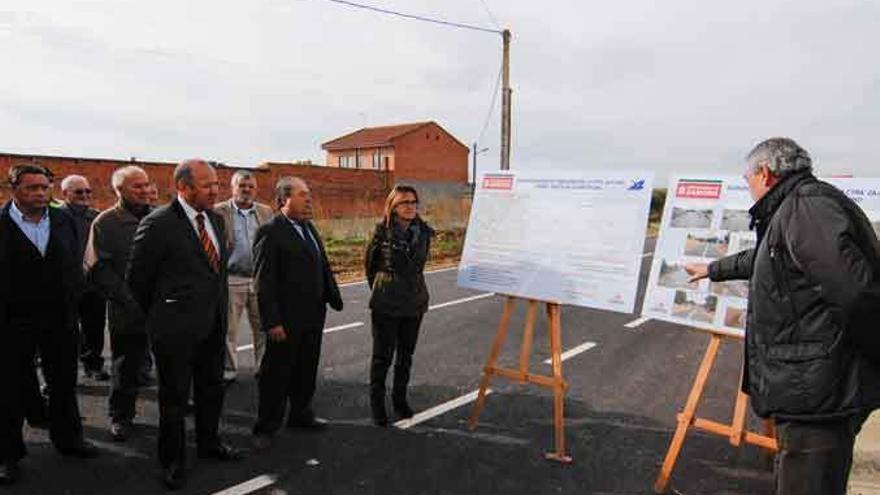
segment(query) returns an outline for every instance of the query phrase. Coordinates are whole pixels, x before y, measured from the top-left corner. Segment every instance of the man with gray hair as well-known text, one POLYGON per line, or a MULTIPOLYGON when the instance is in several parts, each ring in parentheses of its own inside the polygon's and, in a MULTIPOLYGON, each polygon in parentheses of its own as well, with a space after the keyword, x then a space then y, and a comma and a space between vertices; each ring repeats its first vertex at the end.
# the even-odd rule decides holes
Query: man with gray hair
POLYGON ((129 436, 135 412, 135 404, 139 383, 139 376, 147 349, 147 338, 143 314, 124 279, 126 266, 134 235, 139 223, 151 210, 148 200, 149 177, 141 167, 131 165, 115 170, 111 178, 111 184, 119 200, 113 207, 101 213, 93 222, 87 245, 84 266, 91 283, 98 288, 109 301, 109 329, 112 365, 112 378, 109 400, 110 432, 114 441, 124 441, 129 436))
MULTIPOLYGON (((106 301, 92 284, 86 284, 77 311, 80 340, 80 358, 85 376, 100 381, 105 381, 110 378, 104 368, 103 350, 104 346, 104 331, 106 315, 106 301)), ((81 264, 89 232, 92 224, 100 212, 92 206, 92 190, 87 179, 80 175, 68 175, 60 182, 64 202, 59 208, 70 214, 74 221, 79 240, 77 257, 81 264)))
POLYGON ((253 339, 254 367, 258 371, 265 347, 265 336, 260 327, 259 310, 253 284, 253 244, 257 229, 272 218, 274 212, 270 206, 255 201, 257 190, 257 182, 253 172, 246 170, 237 170, 231 177, 232 198, 215 205, 214 211, 223 217, 226 227, 226 241, 230 255, 228 263, 229 281, 229 301, 227 347, 224 378, 227 382, 235 380, 238 370, 237 350, 238 346, 238 329, 242 314, 246 309, 253 339))
POLYGON ((868 414, 880 405, 880 362, 870 356, 863 339, 861 311, 866 297, 873 293, 880 273, 880 245, 863 211, 841 191, 813 177, 811 156, 790 138, 771 138, 757 145, 747 157, 748 165, 744 176, 755 203, 750 212, 757 235, 756 247, 707 264, 687 264, 692 282, 707 277, 714 281, 749 279, 749 289, 742 389, 751 396, 753 408, 760 417, 775 419, 777 431, 776 493, 788 495, 845 494, 855 438, 868 414))

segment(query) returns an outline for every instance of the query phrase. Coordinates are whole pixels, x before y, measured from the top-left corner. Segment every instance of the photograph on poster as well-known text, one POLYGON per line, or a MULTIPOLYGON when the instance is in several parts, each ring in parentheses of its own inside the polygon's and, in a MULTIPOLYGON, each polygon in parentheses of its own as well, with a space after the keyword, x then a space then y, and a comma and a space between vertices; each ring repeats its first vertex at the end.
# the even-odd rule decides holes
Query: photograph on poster
POLYGON ((722 215, 721 230, 738 231, 749 231, 749 227, 751 218, 747 210, 729 209, 724 209, 722 215))
POLYGON ((717 297, 709 294, 697 293, 681 291, 676 291, 671 316, 675 318, 679 318, 696 322, 707 323, 713 323, 718 301, 717 297))
POLYGON ((724 317, 724 325, 728 327, 737 328, 745 330, 746 322, 746 313, 745 309, 737 307, 729 306, 726 310, 724 317))
POLYGON ((670 227, 675 228, 710 228, 713 216, 713 209, 701 209, 674 207, 672 213, 670 227))
POLYGON ((697 282, 689 283, 688 281, 690 277, 684 268, 684 263, 670 263, 664 258, 661 262, 660 271, 657 285, 665 287, 696 290, 698 286, 697 282))
POLYGON ((748 282, 744 280, 734 280, 736 281, 718 282, 710 282, 710 291, 711 293, 721 297, 728 297, 747 298, 748 294, 748 282))
POLYGON ((684 255, 690 256, 716 259, 727 255, 729 247, 730 239, 730 235, 725 233, 703 234, 688 233, 685 244, 684 255))

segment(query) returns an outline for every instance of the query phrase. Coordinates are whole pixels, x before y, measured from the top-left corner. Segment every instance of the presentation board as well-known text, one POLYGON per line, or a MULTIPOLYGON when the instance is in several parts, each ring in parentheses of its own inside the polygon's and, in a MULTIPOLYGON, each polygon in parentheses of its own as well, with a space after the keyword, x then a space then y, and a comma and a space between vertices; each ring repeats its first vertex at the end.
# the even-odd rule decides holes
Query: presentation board
POLYGON ((478 181, 458 274, 459 286, 551 302, 633 313, 652 189, 653 172, 637 170, 598 171, 515 171, 483 174, 478 181))
MULTIPOLYGON (((750 216, 748 212, 753 203, 747 185, 741 176, 703 176, 691 174, 673 174, 670 179, 659 235, 657 241, 643 309, 643 316, 710 330, 742 336, 745 330, 748 281, 713 282, 707 279, 694 283, 687 282, 689 277, 683 267, 689 262, 708 263, 725 256, 754 247, 756 241, 754 231, 750 230, 750 216)), ((832 178, 823 179, 839 188, 858 203, 872 221, 875 231, 880 232, 880 178, 832 178)))

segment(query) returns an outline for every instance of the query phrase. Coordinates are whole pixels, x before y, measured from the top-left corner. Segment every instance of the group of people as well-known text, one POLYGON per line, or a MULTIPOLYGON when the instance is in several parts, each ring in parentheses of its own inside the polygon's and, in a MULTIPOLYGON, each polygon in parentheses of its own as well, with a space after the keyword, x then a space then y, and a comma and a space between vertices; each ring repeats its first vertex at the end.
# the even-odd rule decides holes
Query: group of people
MULTIPOLYGON (((171 490, 181 487, 186 477, 185 417, 191 410, 195 418, 197 457, 233 461, 243 454, 220 438, 219 425, 226 385, 235 381, 240 370, 237 329, 245 312, 250 324, 258 389, 258 415, 253 431, 255 449, 268 449, 279 427, 325 429, 328 423, 312 410, 327 305, 340 312, 343 301, 313 217, 310 185, 298 177, 282 177, 275 186, 275 208, 256 202, 257 184, 254 173, 240 169, 231 176, 232 198, 217 204, 219 185, 216 170, 201 158, 181 162, 172 173, 177 195, 169 204, 157 207, 148 173, 134 165, 117 169, 110 180, 119 202, 100 214, 89 206, 90 187, 86 179, 77 175, 61 181, 66 203, 50 208, 53 174, 38 165, 20 165, 9 170, 12 198, 0 211, 0 381, 4 396, 0 406, 0 484, 11 484, 19 478, 18 461, 26 454, 22 429, 38 391, 34 357, 38 355, 48 394, 47 423, 52 443, 62 455, 90 458, 99 454, 96 446, 84 439, 77 401, 78 355, 86 376, 105 380, 102 354, 106 307, 112 365, 109 400, 110 434, 114 441, 125 441, 134 431, 135 405, 147 360, 154 359, 158 382, 159 421, 158 456, 164 485, 171 490)), ((371 302, 374 344, 370 373, 371 413, 376 426, 389 425, 384 382, 394 360, 392 408, 400 419, 413 416, 406 392, 421 319, 429 304, 423 273, 434 231, 418 216, 418 193, 409 186, 395 186, 386 200, 384 216, 368 246, 365 264, 372 292, 371 302)))

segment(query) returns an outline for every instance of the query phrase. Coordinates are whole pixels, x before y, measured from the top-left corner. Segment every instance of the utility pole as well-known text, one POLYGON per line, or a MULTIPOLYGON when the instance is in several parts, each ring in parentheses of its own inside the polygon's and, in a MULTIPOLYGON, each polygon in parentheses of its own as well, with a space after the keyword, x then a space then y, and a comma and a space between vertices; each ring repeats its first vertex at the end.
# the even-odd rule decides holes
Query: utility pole
POLYGON ((511 33, 509 29, 505 29, 502 34, 503 40, 502 92, 501 133, 501 153, 500 160, 501 170, 509 170, 510 162, 511 130, 511 120, 512 90, 510 87, 510 65, 509 65, 511 33))

